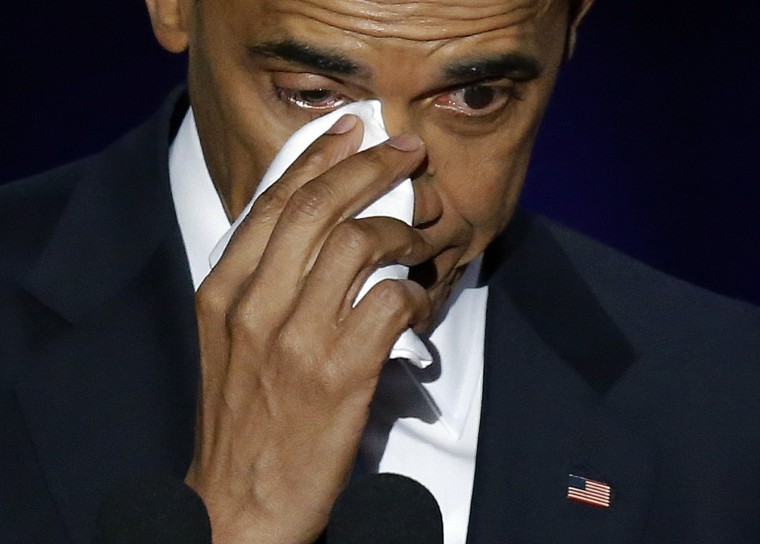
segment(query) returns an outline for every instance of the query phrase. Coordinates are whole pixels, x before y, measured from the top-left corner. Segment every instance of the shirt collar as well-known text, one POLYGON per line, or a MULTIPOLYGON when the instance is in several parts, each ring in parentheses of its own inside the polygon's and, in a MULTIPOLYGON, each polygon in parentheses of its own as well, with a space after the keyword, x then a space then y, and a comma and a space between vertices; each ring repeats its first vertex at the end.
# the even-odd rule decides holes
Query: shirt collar
POLYGON ((483 370, 483 357, 486 307, 488 288, 478 283, 483 256, 479 256, 471 262, 453 289, 438 323, 426 340, 431 345, 434 356, 434 380, 422 375, 430 370, 421 371, 405 364, 406 371, 424 391, 424 397, 454 439, 461 438, 476 396, 483 370))
POLYGON ((210 271, 209 255, 223 235, 229 230, 230 224, 205 162, 192 110, 189 109, 169 150, 169 168, 170 184, 177 218, 186 250, 195 289, 197 289, 210 271))

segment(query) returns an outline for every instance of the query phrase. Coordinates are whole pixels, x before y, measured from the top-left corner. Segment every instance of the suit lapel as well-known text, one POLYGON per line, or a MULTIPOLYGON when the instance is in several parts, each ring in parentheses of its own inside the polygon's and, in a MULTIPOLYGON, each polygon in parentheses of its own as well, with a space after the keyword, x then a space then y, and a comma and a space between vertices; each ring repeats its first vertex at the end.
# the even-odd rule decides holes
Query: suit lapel
POLYGON ((485 355, 483 405, 468 543, 472 544, 500 542, 635 542, 642 531, 647 492, 651 479, 650 449, 618 424, 604 405, 604 394, 635 360, 634 351, 579 276, 546 226, 525 216, 517 215, 507 232, 490 248, 483 268, 489 285, 485 355), (609 484, 613 491, 609 509, 567 500, 568 474, 574 474, 609 484))
POLYGON ((17 395, 45 477, 74 542, 89 542, 92 519, 106 487, 136 475, 158 473, 183 476, 191 454, 197 381, 197 344, 192 285, 168 185, 167 152, 172 116, 185 112, 174 95, 158 116, 101 155, 84 163, 84 172, 48 244, 24 285, 36 302, 34 323, 56 324, 39 331, 23 375, 17 385, 17 395))
POLYGON ((45 305, 72 323, 76 322, 121 288, 143 269, 160 244, 176 225, 168 177, 168 147, 170 140, 172 118, 186 111, 185 103, 179 104, 176 92, 153 119, 127 135, 103 153, 83 162, 78 171, 81 176, 48 244, 27 279, 25 286, 29 292, 45 305))

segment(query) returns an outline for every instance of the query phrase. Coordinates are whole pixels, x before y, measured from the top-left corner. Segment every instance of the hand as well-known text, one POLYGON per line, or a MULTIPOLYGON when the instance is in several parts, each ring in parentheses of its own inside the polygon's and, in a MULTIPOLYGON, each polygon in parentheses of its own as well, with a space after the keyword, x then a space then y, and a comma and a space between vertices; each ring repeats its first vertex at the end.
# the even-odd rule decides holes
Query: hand
POLYGON ((399 180, 409 176, 424 158, 424 145, 414 136, 400 136, 385 144, 355 155, 363 134, 356 117, 346 116, 294 163, 285 175, 256 201, 248 217, 238 229, 222 259, 198 291, 196 299, 201 353, 201 382, 195 454, 186 480, 204 499, 210 514, 215 543, 298 543, 314 541, 326 525, 332 504, 346 481, 367 419, 369 406, 383 363, 401 331, 428 316, 431 303, 425 291, 412 281, 384 281, 375 286, 354 309, 352 303, 365 278, 380 264, 392 262, 414 265, 431 257, 434 249, 420 231, 389 218, 351 219, 354 215, 399 180))

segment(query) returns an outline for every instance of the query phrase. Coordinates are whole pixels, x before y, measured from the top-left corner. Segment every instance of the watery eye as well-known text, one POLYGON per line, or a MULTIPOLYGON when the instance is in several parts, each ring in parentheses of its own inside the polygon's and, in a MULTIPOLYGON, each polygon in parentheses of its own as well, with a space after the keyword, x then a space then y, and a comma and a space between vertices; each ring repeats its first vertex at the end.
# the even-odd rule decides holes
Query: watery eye
POLYGON ((497 94, 493 88, 484 86, 474 86, 472 87, 467 87, 461 91, 462 97, 462 101, 469 107, 475 110, 483 109, 491 105, 497 94))
POLYGON ((333 109, 348 102, 347 98, 338 92, 328 89, 323 88, 303 90, 278 88, 277 93, 278 97, 282 100, 303 109, 316 110, 326 110, 333 109))
POLYGON ((509 100, 513 94, 511 89, 495 85, 478 84, 459 88, 438 97, 435 102, 437 106, 471 117, 483 117, 501 109, 509 100))
POLYGON ((327 89, 317 89, 313 90, 299 91, 296 93, 300 100, 306 103, 318 105, 329 101, 333 96, 333 92, 327 89))

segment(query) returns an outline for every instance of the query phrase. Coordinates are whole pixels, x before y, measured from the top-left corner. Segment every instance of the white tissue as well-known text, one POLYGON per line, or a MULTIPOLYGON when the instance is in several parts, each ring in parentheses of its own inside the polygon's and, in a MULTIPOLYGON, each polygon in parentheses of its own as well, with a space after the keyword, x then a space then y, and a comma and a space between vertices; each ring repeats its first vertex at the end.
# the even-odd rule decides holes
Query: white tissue
MULTIPOLYGON (((360 151, 377 145, 388 139, 382 117, 380 101, 372 100, 351 103, 337 110, 318 118, 303 126, 289 138, 275 157, 261 181, 252 199, 224 236, 219 241, 210 255, 209 260, 212 268, 216 265, 235 230, 249 212, 255 200, 268 188, 277 181, 298 156, 302 154, 314 140, 323 134, 344 114, 354 114, 362 120, 364 127, 364 135, 360 151)), ((392 217, 411 225, 414 211, 414 193, 411 180, 407 179, 397 184, 393 189, 381 197, 357 215, 357 218, 380 216, 392 217)), ((389 357, 407 359, 412 364, 423 369, 432 362, 432 357, 424 344, 411 329, 406 329, 394 345, 389 357)), ((394 264, 379 268, 368 278, 355 300, 354 305, 376 284, 383 279, 405 279, 408 275, 408 267, 398 264, 394 264)))

